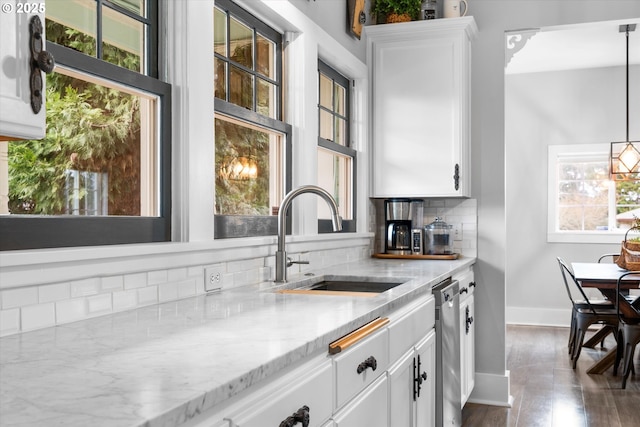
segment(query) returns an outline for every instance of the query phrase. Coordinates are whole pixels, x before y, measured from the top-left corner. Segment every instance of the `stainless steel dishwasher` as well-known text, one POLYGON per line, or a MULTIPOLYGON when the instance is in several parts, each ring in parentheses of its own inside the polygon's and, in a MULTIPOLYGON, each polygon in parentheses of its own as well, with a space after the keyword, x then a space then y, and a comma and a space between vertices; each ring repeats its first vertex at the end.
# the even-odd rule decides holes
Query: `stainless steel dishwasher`
POLYGON ((432 287, 432 291, 435 297, 436 305, 436 426, 461 426, 461 421, 460 334, 459 299, 459 281, 454 281, 450 278, 432 287))

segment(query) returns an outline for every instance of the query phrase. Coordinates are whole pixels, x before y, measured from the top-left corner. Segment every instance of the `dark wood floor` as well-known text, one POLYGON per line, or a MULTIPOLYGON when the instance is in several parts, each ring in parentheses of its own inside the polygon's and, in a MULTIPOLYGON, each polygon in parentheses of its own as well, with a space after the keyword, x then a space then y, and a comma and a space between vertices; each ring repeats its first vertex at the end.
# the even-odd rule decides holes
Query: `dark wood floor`
MULTIPOLYGON (((601 427, 640 427, 640 366, 639 357, 640 349, 636 350, 635 364, 636 376, 632 373, 628 379, 626 389, 622 391, 620 376, 614 377, 611 369, 601 375, 590 375, 586 373, 587 368, 604 354, 604 350, 583 348, 576 370, 572 370, 567 352, 568 328, 511 326, 507 327, 506 346, 507 367, 510 371, 511 391, 514 400, 512 408, 505 408, 467 403, 463 410, 463 427, 485 426, 490 427, 529 427, 533 426, 550 427, 571 427, 576 426, 601 427)), ((605 343, 605 347, 612 348, 616 343, 610 336, 605 343)))

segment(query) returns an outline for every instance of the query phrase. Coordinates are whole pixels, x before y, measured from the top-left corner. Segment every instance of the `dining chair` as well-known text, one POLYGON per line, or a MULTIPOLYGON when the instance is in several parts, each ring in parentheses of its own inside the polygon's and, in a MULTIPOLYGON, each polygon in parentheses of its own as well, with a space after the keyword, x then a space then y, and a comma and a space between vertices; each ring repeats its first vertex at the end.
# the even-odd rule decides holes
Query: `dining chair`
POLYGON ((640 271, 627 271, 618 278, 616 286, 616 310, 619 321, 618 332, 617 330, 618 342, 616 357, 614 364, 613 374, 617 376, 618 367, 621 360, 623 367, 622 389, 626 389, 626 383, 630 373, 634 369, 633 360, 636 346, 640 343, 640 310, 620 294, 621 281, 627 276, 633 274, 640 275, 640 271), (621 306, 626 305, 625 315, 622 313, 621 306))
MULTIPOLYGON (((608 300, 590 300, 587 296, 579 282, 575 278, 573 272, 561 258, 557 257, 563 280, 568 296, 572 304, 572 311, 571 322, 568 346, 573 368, 575 370, 587 330, 591 325, 600 324, 611 333, 616 332, 618 328, 618 317, 614 303, 608 300), (577 290, 577 295, 582 299, 575 298, 572 289, 577 290)), ((608 335, 606 332, 602 339, 608 335)))
MULTIPOLYGON (((632 294, 629 290, 622 289, 619 294, 623 296, 628 302, 637 306, 640 302, 640 295, 636 294, 632 294)), ((600 256, 597 263, 601 263, 608 258, 611 258, 611 262, 614 263, 620 255, 620 253, 608 253, 600 256)))

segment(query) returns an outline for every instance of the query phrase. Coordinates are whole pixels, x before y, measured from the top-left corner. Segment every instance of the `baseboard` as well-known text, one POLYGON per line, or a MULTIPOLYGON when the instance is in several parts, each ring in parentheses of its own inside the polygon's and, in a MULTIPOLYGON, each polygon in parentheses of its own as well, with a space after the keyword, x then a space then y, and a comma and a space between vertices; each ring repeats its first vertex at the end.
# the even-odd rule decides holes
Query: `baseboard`
POLYGON ((541 326, 552 326, 569 327, 569 323, 571 315, 571 308, 561 309, 538 308, 518 307, 506 307, 506 323, 509 324, 534 325, 541 326))
POLYGON ((506 370, 504 375, 491 374, 476 372, 475 377, 475 383, 474 388, 467 402, 495 406, 512 407, 513 398, 510 394, 510 371, 506 370))

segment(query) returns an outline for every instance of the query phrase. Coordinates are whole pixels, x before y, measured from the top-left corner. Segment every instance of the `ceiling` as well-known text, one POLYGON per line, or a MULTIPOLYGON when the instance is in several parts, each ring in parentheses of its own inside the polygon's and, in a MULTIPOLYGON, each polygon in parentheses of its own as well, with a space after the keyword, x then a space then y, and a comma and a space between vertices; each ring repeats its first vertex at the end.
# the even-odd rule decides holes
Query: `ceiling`
POLYGON ((626 32, 619 32, 620 25, 636 23, 636 30, 629 33, 629 64, 640 64, 640 17, 626 20, 592 23, 510 31, 506 33, 505 56, 505 74, 512 74, 601 67, 617 66, 626 65, 626 32))

